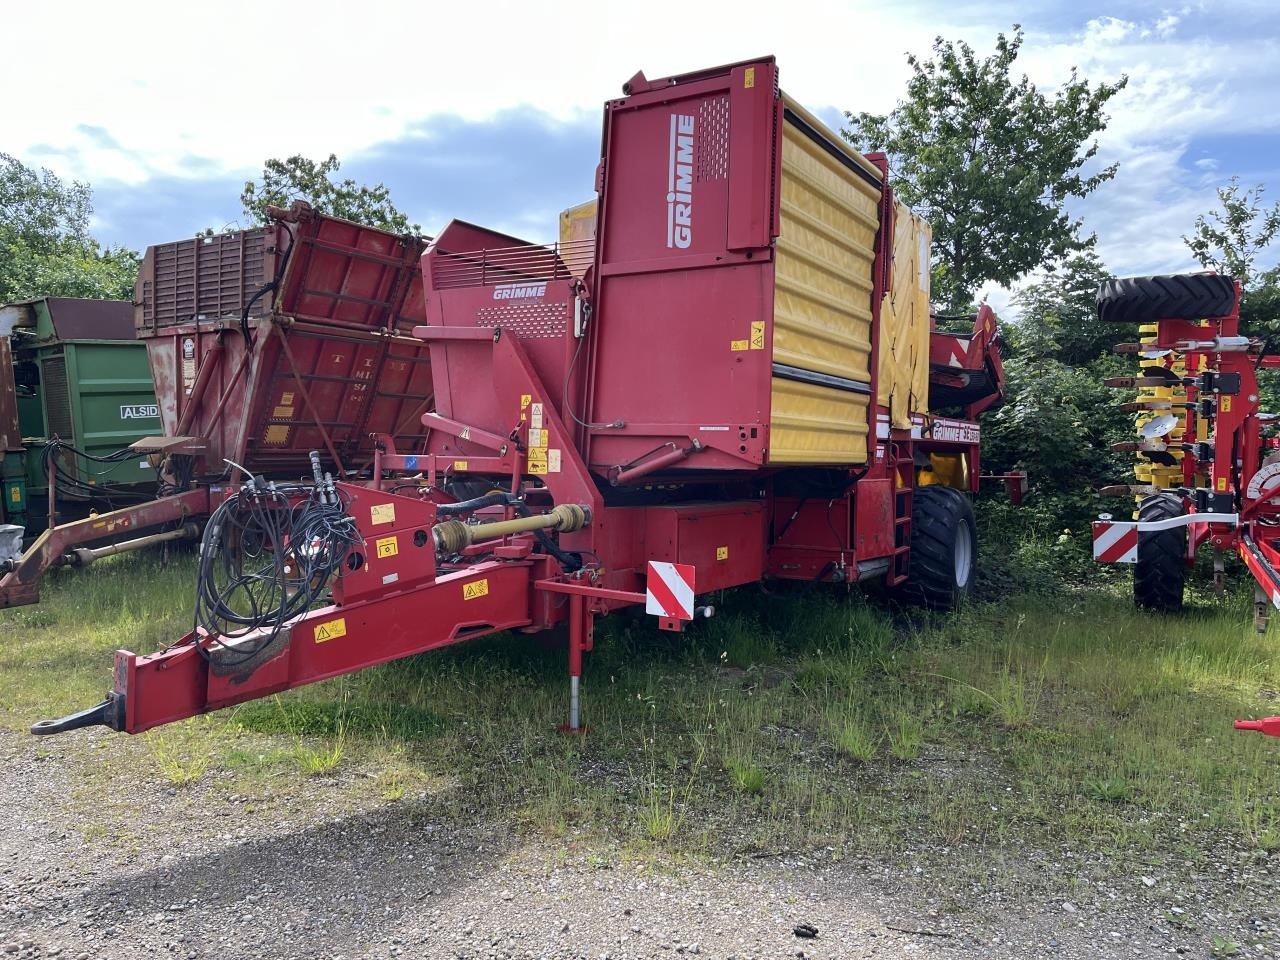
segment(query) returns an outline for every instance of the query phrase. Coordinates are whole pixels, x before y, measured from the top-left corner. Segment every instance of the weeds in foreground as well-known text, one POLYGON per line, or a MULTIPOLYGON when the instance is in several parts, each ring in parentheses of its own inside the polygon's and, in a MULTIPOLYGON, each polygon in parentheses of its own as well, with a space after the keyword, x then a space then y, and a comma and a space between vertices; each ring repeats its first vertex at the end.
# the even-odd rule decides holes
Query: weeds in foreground
POLYGON ((345 754, 345 729, 340 726, 337 736, 326 743, 314 746, 300 741, 294 747, 293 756, 300 770, 307 776, 322 776, 332 773, 339 765, 345 754))
POLYGON ((147 735, 147 745, 152 758, 161 774, 167 781, 176 786, 186 786, 201 779, 209 767, 212 757, 212 747, 201 739, 182 735, 178 730, 160 730, 147 735))
POLYGON ((835 728, 832 735, 834 745, 839 753, 852 760, 861 763, 869 762, 877 755, 877 741, 871 727, 860 714, 842 719, 835 728))
POLYGON ((897 759, 904 761, 914 760, 918 757, 924 740, 924 730, 922 721, 905 707, 898 707, 888 725, 886 731, 890 754, 897 759))
POLYGON ((1212 934, 1210 941, 1211 956, 1215 958, 1222 958, 1238 956, 1240 953, 1240 947, 1232 938, 1223 936, 1216 934, 1212 934))
POLYGON ((760 794, 764 788, 766 777, 764 770, 747 757, 735 756, 726 759, 725 764, 735 788, 743 793, 754 794, 760 794))

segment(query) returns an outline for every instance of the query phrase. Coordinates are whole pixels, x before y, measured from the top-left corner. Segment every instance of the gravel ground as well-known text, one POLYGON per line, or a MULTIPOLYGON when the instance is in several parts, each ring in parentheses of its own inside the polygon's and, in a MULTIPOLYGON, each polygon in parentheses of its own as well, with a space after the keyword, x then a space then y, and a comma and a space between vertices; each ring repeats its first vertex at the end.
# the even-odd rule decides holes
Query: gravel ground
POLYGON ((1234 852, 1212 868, 1173 865, 1128 868, 1103 856, 1081 858, 1031 850, 902 851, 891 862, 834 861, 829 850, 725 862, 641 856, 575 839, 561 842, 517 836, 503 824, 460 825, 446 821, 427 796, 387 802, 345 788, 341 777, 310 781, 292 797, 242 798, 201 786, 174 790, 149 771, 142 744, 96 731, 47 742, 0 733, 0 801, 5 813, 0 845, 0 960, 15 958, 387 958, 622 958, 696 956, 720 958, 994 957, 1280 956, 1280 889, 1274 860, 1234 852), (138 761, 103 768, 98 759, 109 751, 138 761), (817 927, 816 939, 796 936, 799 923, 817 927))

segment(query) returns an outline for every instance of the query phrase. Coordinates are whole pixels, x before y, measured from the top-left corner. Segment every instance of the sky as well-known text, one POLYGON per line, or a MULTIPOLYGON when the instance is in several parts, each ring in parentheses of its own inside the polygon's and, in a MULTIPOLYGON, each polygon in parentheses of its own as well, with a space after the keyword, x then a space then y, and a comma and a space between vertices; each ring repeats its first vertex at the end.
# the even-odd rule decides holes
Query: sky
MULTIPOLYGON (((94 187, 94 234, 105 243, 141 247, 241 223, 240 190, 269 157, 339 155, 343 177, 386 183, 397 206, 430 235, 455 216, 533 240, 554 239, 557 212, 592 196, 603 105, 637 69, 654 78, 764 55, 777 55, 783 89, 834 126, 845 110, 887 112, 905 92, 908 52, 926 55, 935 36, 966 40, 985 56, 999 33, 1021 22, 1027 37, 1017 65, 1046 93, 1068 80, 1073 67, 1092 82, 1129 77, 1129 86, 1110 102, 1111 124, 1099 138, 1098 164, 1120 163, 1118 177, 1070 208, 1098 238, 1099 253, 1120 276, 1192 269, 1182 237, 1216 202, 1215 190, 1233 176, 1280 191, 1280 2, 1265 0, 1220 3, 1098 2, 1094 0, 852 3, 650 1, 642 5, 595 2, 350 2, 86 3, 52 0, 12 6, 3 17, 9 36, 46 39, 7 45, 0 68, 0 151, 94 187)), ((988 290, 997 308, 1007 305, 1009 290, 988 290)))

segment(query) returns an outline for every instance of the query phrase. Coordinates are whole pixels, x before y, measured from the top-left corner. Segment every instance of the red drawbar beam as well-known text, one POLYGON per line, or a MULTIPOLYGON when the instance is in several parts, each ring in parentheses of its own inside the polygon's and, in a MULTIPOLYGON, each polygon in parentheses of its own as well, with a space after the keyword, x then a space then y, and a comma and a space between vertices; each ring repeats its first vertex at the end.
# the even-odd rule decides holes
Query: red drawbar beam
POLYGON ((483 562, 462 572, 447 574, 419 589, 351 605, 313 610, 292 623, 275 643, 276 649, 248 664, 236 665, 207 641, 201 641, 206 649, 213 648, 208 660, 191 641, 145 657, 122 650, 116 652, 112 711, 108 713, 106 724, 124 732, 139 733, 161 725, 466 640, 530 624, 529 598, 532 562, 483 562))
POLYGON ((72 548, 141 531, 166 523, 183 521, 189 518, 208 515, 213 504, 209 487, 199 487, 193 490, 47 529, 23 555, 13 570, 0 578, 0 609, 39 602, 39 583, 46 571, 63 563, 65 557, 72 548))
POLYGON ((1257 720, 1238 720, 1234 722, 1234 728, 1238 730, 1256 731, 1270 737, 1280 737, 1280 716, 1273 716, 1257 720))

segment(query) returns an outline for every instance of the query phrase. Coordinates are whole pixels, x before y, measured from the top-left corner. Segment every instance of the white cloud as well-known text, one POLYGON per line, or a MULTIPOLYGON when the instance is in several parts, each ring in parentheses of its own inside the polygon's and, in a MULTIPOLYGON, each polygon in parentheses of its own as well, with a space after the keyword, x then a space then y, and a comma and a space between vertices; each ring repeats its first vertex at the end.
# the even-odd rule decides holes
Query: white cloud
MULTIPOLYGON (((141 186, 158 177, 203 179, 254 174, 264 158, 299 152, 318 158, 332 151, 347 160, 382 143, 400 140, 429 117, 491 118, 506 110, 531 108, 566 122, 595 116, 636 68, 660 76, 772 52, 778 56, 784 88, 814 110, 886 110, 902 95, 909 72, 903 53, 927 55, 934 35, 967 38, 983 56, 997 33, 1021 19, 1029 33, 1019 63, 1043 89, 1063 83, 1074 67, 1093 81, 1130 76, 1129 87, 1110 104, 1111 125, 1100 138, 1100 163, 1121 162, 1121 174, 1076 210, 1099 235, 1101 250, 1115 270, 1133 272, 1186 265, 1180 235, 1214 202, 1212 187, 1237 169, 1230 155, 1186 156, 1189 143, 1209 135, 1280 134, 1280 101, 1275 96, 1280 59, 1275 29, 1230 29, 1211 6, 1156 9, 1146 14, 1079 19, 1073 29, 1061 28, 1071 9, 1056 10, 1051 30, 1019 4, 792 2, 784 13, 766 0, 699 2, 656 0, 640 8, 576 0, 547 4, 500 0, 477 6, 381 0, 355 7, 347 0, 315 0, 306 4, 224 0, 215 7, 148 0, 131 4, 126 15, 107 5, 74 0, 58 4, 25 4, 6 11, 6 32, 13 36, 58 37, 56 57, 47 44, 11 44, 0 64, 0 149, 96 184, 110 181, 141 186), (13 96, 38 84, 38 95, 13 96)), ((1247 13, 1236 7, 1234 23, 1275 22, 1269 0, 1247 13)))
POLYGON ((809 15, 779 16, 776 3, 692 3, 658 0, 640 9, 576 0, 552 6, 505 0, 483 5, 382 2, 354 6, 347 0, 289 4, 234 0, 208 5, 148 2, 131 4, 127 17, 109 6, 77 0, 69 4, 28 4, 5 12, 10 36, 59 36, 56 61, 44 44, 12 45, 0 63, 0 89, 23 89, 39 76, 40 96, 0 98, 0 124, 8 151, 34 156, 62 174, 140 183, 153 174, 183 175, 191 157, 212 159, 220 172, 254 170, 266 156, 296 152, 345 155, 401 135, 413 122, 438 114, 484 119, 506 109, 528 106, 565 120, 598 112, 633 71, 642 68, 653 78, 770 52, 778 53, 789 91, 818 107, 836 99, 843 108, 885 109, 904 84, 906 50, 926 47, 936 29, 948 30, 946 19, 917 23, 882 5, 822 5, 809 15), (118 150, 84 137, 80 126, 104 128, 122 147, 118 150))

